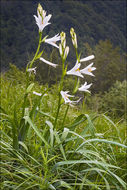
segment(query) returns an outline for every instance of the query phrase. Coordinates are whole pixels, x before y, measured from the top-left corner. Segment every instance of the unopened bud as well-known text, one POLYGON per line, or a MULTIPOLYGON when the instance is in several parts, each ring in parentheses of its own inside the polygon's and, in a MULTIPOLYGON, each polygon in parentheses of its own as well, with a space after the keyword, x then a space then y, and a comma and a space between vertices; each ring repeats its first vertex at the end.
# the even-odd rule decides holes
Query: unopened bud
POLYGON ((66 59, 68 55, 69 51, 69 49, 68 45, 65 49, 64 54, 64 59, 66 59))
POLYGON ((73 28, 71 28, 70 33, 72 38, 72 42, 75 48, 77 49, 77 38, 76 33, 75 33, 73 28))
POLYGON ((62 58, 63 53, 62 49, 62 45, 60 43, 59 46, 59 51, 62 58))
POLYGON ((63 47, 64 49, 66 45, 66 34, 63 32, 62 31, 60 35, 61 37, 61 43, 63 47))
POLYGON ((73 36, 74 33, 74 29, 72 27, 70 31, 71 36, 73 36))
POLYGON ((38 5, 37 11, 38 9, 38 11, 42 18, 43 16, 43 9, 40 3, 38 5))

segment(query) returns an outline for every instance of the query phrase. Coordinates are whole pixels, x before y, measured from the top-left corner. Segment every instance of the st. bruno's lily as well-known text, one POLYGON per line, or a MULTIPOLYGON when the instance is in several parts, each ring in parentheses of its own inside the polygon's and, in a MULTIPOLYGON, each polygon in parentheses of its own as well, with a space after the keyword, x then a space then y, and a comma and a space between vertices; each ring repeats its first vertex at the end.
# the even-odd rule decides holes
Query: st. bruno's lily
POLYGON ((66 72, 68 73, 65 74, 70 75, 74 75, 84 78, 80 71, 80 69, 81 63, 76 62, 75 66, 70 70, 66 72))
POLYGON ((31 75, 32 71, 35 75, 36 73, 36 69, 37 67, 33 68, 30 68, 26 71, 30 72, 31 75))
POLYGON ((44 10, 42 10, 42 14, 41 16, 38 9, 37 11, 37 15, 38 16, 34 15, 36 22, 37 26, 38 24, 39 30, 41 33, 45 27, 50 24, 52 23, 49 23, 49 21, 52 15, 50 13, 47 17, 46 15, 46 11, 44 10))
POLYGON ((58 65, 48 61, 41 57, 40 60, 49 65, 55 68, 58 66, 58 65))
POLYGON ((33 91, 33 95, 34 94, 38 96, 42 96, 42 94, 37 92, 33 91))
POLYGON ((70 91, 62 91, 60 92, 65 102, 66 105, 67 103, 71 106, 73 106, 73 104, 75 104, 79 102, 80 100, 80 99, 76 101, 72 101, 68 98, 71 97, 75 97, 73 95, 69 95, 68 92, 70 91))
POLYGON ((45 43, 47 43, 57 48, 59 48, 59 46, 55 43, 60 40, 60 37, 58 33, 57 35, 56 35, 53 37, 45 40, 45 43))
POLYGON ((90 55, 90 56, 80 59, 80 62, 84 62, 89 61, 95 58, 95 56, 94 55, 90 55))
POLYGON ((77 89, 80 91, 87 92, 91 93, 90 92, 88 89, 91 87, 92 83, 88 85, 87 86, 87 82, 85 82, 84 85, 83 85, 79 88, 77 89))
POLYGON ((95 75, 91 72, 97 69, 94 67, 92 67, 93 63, 90 64, 86 67, 83 69, 79 71, 83 74, 94 76, 95 75))

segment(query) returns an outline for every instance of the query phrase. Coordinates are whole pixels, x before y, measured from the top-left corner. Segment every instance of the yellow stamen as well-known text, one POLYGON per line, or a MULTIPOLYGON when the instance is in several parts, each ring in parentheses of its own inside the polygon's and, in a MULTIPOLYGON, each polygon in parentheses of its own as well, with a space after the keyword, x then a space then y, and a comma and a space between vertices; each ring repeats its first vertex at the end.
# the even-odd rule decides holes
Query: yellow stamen
POLYGON ((87 71, 92 72, 92 69, 90 68, 87 69, 89 70, 87 71))
POLYGON ((76 71, 80 71, 79 67, 77 70, 76 68, 76 71))

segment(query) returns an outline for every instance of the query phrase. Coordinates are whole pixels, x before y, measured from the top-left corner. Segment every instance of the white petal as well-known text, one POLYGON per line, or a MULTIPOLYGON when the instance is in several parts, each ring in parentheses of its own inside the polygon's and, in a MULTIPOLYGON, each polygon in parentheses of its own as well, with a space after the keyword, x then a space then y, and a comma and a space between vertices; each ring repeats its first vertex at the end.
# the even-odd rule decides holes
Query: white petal
POLYGON ((43 95, 40 93, 36 93, 38 92, 33 91, 33 95, 34 94, 38 96, 39 96, 43 95))
POLYGON ((77 89, 80 91, 89 92, 90 94, 90 91, 88 89, 91 87, 92 83, 88 85, 87 86, 87 82, 85 82, 84 85, 83 85, 79 88, 77 89))
POLYGON ((57 48, 59 48, 59 46, 53 42, 45 42, 57 48))
POLYGON ((59 44, 59 51, 61 56, 63 54, 62 50, 62 46, 63 45, 59 44))
POLYGON ((75 65, 71 70, 67 71, 67 75, 74 75, 84 78, 79 69, 81 65, 81 63, 77 63, 77 61, 75 65))
POLYGON ((45 17, 44 16, 43 22, 44 24, 48 23, 48 22, 50 19, 52 15, 51 14, 49 15, 45 17))
POLYGON ((80 62, 83 62, 88 61, 95 58, 95 57, 96 56, 93 55, 89 56, 85 58, 80 59, 80 62))
POLYGON ((69 47, 67 46, 65 49, 64 54, 64 58, 65 60, 68 55, 69 51, 69 47))
POLYGON ((57 65, 58 67, 58 65, 50 62, 41 57, 40 60, 51 66, 53 66, 55 69, 57 65))

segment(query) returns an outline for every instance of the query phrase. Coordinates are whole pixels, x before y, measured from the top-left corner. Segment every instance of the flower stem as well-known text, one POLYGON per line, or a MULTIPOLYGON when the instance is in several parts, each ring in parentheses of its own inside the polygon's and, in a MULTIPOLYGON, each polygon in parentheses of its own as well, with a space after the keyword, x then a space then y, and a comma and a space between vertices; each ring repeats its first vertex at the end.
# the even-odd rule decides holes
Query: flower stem
POLYGON ((54 129, 56 126, 58 117, 61 105, 60 103, 61 101, 61 95, 59 91, 59 95, 58 106, 57 111, 54 124, 54 129))
POLYGON ((65 62, 62 58, 62 74, 60 83, 59 92, 59 97, 57 111, 56 116, 54 124, 54 129, 56 126, 58 117, 61 105, 61 96, 60 92, 63 88, 64 72, 64 62, 65 62))
POLYGON ((62 127, 63 128, 66 117, 69 109, 69 105, 68 105, 65 112, 63 120, 62 127))
POLYGON ((31 68, 35 60, 40 49, 41 42, 42 36, 42 32, 40 32, 39 35, 39 42, 38 47, 36 51, 35 55, 30 64, 29 68, 31 68))

